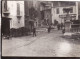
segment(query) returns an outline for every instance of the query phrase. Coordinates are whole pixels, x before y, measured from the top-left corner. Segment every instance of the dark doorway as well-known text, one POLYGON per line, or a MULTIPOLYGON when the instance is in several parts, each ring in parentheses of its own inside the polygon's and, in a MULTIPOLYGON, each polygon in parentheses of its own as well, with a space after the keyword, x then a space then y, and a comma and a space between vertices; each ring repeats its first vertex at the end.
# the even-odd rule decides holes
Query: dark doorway
POLYGON ((10 34, 10 22, 9 18, 4 18, 6 17, 2 18, 1 25, 1 30, 3 35, 5 36, 9 36, 10 34))
POLYGON ((29 21, 29 22, 30 29, 31 33, 34 26, 34 22, 33 21, 29 21))
POLYGON ((44 17, 44 11, 41 11, 41 18, 43 21, 44 17))

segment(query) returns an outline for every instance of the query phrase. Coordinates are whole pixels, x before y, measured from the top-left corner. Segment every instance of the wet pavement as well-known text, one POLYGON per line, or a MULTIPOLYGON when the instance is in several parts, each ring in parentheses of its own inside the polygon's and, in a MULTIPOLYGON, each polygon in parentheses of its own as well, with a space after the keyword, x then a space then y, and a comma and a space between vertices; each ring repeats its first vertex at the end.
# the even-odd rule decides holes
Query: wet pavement
POLYGON ((51 33, 47 33, 46 30, 42 30, 44 31, 39 32, 41 31, 38 32, 36 37, 31 36, 33 35, 20 37, 10 38, 9 40, 3 39, 2 42, 2 56, 34 56, 37 57, 35 56, 48 57, 80 57, 80 40, 71 39, 63 38, 62 37, 63 33, 62 35, 61 30, 60 31, 56 30, 52 30, 52 32, 51 33))

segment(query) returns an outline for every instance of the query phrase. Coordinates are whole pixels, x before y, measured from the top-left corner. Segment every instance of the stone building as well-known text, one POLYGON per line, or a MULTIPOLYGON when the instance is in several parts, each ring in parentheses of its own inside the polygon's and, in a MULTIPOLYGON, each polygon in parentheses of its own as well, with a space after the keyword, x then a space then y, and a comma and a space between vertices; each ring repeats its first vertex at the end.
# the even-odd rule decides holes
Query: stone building
MULTIPOLYGON (((24 27, 24 1, 7 1, 7 8, 9 13, 10 13, 11 20, 10 20, 10 28, 19 28, 19 27, 24 27), (18 16, 22 17, 20 19, 18 19, 18 16)), ((3 10, 2 13, 4 13, 5 8, 3 7, 4 3, 2 3, 3 5, 2 5, 2 8, 4 8, 2 9, 3 10), (4 10, 3 9, 4 9, 4 10)), ((2 2, 4 2, 3 0, 2 2)), ((3 15, 4 16, 4 15, 3 15)))
POLYGON ((8 7, 12 20, 11 18, 10 24, 10 28, 17 28, 24 27, 24 1, 10 1, 6 2, 8 3, 8 7), (19 17, 20 17, 20 18, 19 19, 19 17))
POLYGON ((2 34, 3 32, 5 36, 6 35, 10 34, 10 30, 13 29, 18 29, 22 27, 24 27, 24 1, 2 1, 2 23, 1 21, 2 25, 2 31, 3 29, 2 34))
MULTIPOLYGON (((57 20, 59 24, 60 23, 65 23, 65 26, 66 32, 70 32, 71 29, 75 30, 72 28, 76 26, 74 25, 77 25, 72 23, 76 21, 78 20, 79 20, 79 12, 80 14, 79 8, 80 10, 79 6, 79 2, 75 2, 65 1, 50 1, 52 2, 48 1, 42 1, 41 4, 40 8, 42 9, 40 9, 42 14, 40 15, 42 15, 42 19, 46 19, 47 20, 48 18, 49 21, 47 22, 51 21, 49 22, 54 24, 54 20, 57 20), (69 12, 70 13, 67 12, 68 10, 69 12), (75 20, 75 21, 74 21, 74 20, 75 20)), ((79 23, 76 27, 80 28, 79 27, 79 23)), ((45 20, 45 22, 46 22, 46 21, 45 20)), ((76 28, 76 30, 77 30, 77 29, 76 28)))
POLYGON ((41 1, 40 3, 40 7, 41 19, 44 25, 51 25, 52 23, 52 17, 51 6, 51 2, 49 1, 41 1))
MULTIPOLYGON (((35 25, 33 24, 36 23, 36 27, 38 27, 40 20, 40 13, 39 9, 40 11, 39 6, 39 2, 37 1, 2 1, 2 29, 4 29, 3 33, 4 32, 10 32, 11 29, 17 29, 24 28, 22 27, 29 29, 33 29, 31 28, 35 25), (10 19, 7 20, 3 18, 7 17, 10 19), (3 15, 5 14, 9 14, 7 16, 3 15), (6 26, 4 25, 7 24, 6 26), (7 29, 9 30, 4 30, 7 29), (4 21, 3 22, 3 20, 4 20, 4 21)), ((21 31, 20 30, 20 32, 21 32, 21 31)), ((15 33, 16 33, 16 32, 15 31, 15 33)), ((18 32, 18 34, 19 34, 19 33, 18 32)))
POLYGON ((64 22, 64 19, 66 15, 66 13, 63 9, 67 8, 71 8, 71 9, 69 13, 72 17, 73 21, 75 18, 77 21, 78 17, 78 2, 70 2, 66 1, 68 2, 61 1, 57 2, 59 1, 55 2, 57 1, 53 2, 52 13, 52 21, 54 24, 54 20, 57 20, 59 23, 64 22))
POLYGON ((40 12, 41 10, 42 15, 42 19, 48 18, 51 19, 52 23, 54 23, 54 20, 57 20, 59 23, 64 22, 64 17, 66 16, 66 12, 63 11, 63 9, 67 8, 71 8, 70 15, 71 13, 72 19, 76 19, 77 21, 78 17, 78 2, 70 2, 66 1, 68 2, 62 1, 41 1, 40 12))

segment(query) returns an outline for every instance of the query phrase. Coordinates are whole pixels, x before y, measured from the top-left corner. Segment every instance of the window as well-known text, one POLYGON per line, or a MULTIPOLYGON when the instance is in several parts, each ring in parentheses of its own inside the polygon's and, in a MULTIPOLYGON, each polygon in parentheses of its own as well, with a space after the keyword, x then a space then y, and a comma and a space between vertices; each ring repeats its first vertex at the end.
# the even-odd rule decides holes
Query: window
POLYGON ((71 7, 70 13, 73 13, 73 8, 71 7))
POLYGON ((6 12, 7 9, 7 1, 4 2, 4 8, 6 12))
MULTIPOLYGON (((68 12, 73 13, 73 8, 72 7, 69 9, 72 9, 68 12)), ((66 13, 64 10, 63 11, 63 13, 66 13)), ((66 8, 62 8, 64 9, 66 8)))
POLYGON ((57 8, 56 11, 57 14, 59 14, 59 8, 57 8))
POLYGON ((17 3, 17 15, 20 15, 20 5, 21 4, 17 3))
MULTIPOLYGON (((67 13, 63 10, 63 13, 67 13)), ((64 8, 63 8, 64 9, 64 8)))

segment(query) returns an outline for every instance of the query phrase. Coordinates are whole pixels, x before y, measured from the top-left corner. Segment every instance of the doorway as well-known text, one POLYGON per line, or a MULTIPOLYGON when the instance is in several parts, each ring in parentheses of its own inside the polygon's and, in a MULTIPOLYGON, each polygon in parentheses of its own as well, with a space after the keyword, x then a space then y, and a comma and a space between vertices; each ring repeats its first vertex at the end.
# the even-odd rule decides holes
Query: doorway
POLYGON ((2 33, 0 33, 4 36, 10 36, 10 19, 8 18, 4 18, 6 17, 2 18, 1 25, 1 29, 2 33))

